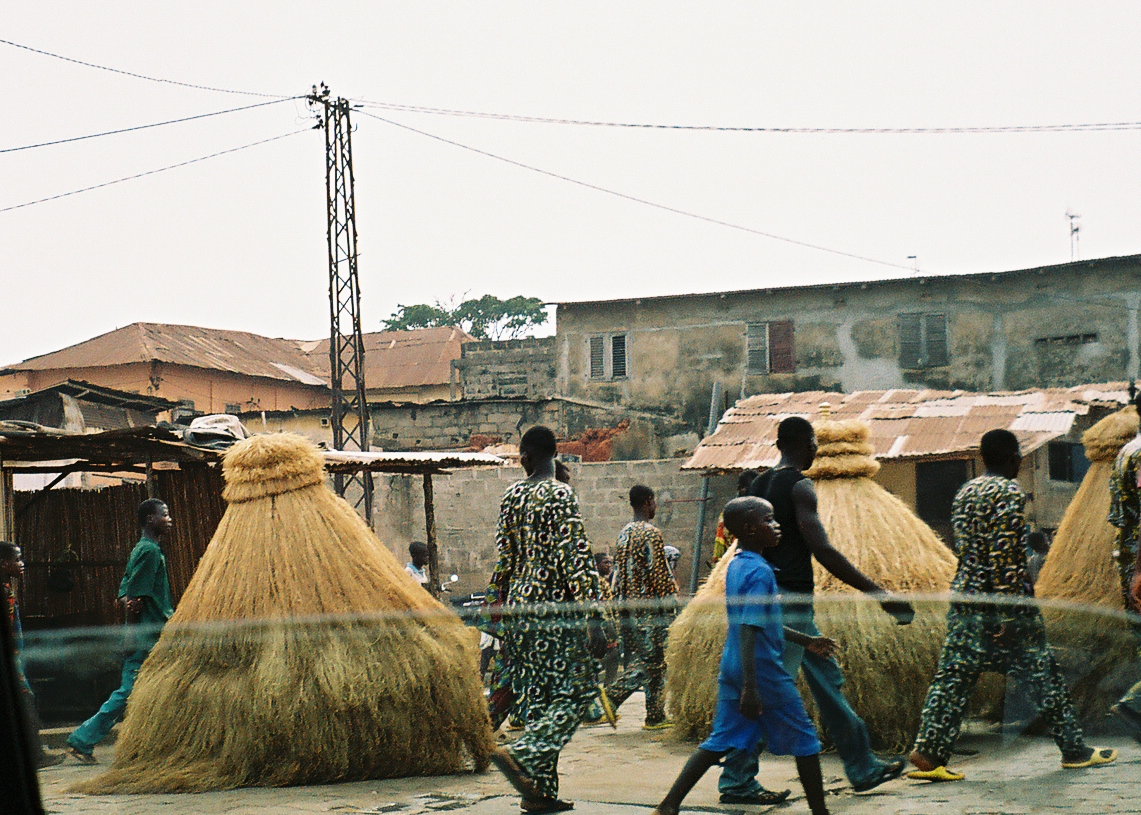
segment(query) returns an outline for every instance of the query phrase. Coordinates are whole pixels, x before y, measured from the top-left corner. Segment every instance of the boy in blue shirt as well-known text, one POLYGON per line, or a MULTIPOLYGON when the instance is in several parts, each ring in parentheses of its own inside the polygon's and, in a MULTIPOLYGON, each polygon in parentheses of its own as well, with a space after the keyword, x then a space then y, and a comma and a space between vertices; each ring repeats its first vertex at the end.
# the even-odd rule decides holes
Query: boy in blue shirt
POLYGON ((732 749, 754 749, 763 740, 773 754, 795 756, 798 773, 812 815, 827 815, 819 756, 821 745, 792 677, 785 671, 781 657, 785 638, 825 657, 834 654, 838 644, 825 637, 810 637, 783 626, 775 576, 760 550, 778 545, 781 533, 770 502, 749 495, 732 500, 725 506, 724 521, 728 530, 737 537, 739 551, 727 572, 726 595, 729 626, 720 669, 718 703, 711 735, 689 759, 668 793, 655 810, 655 815, 677 815, 682 801, 707 770, 732 749))

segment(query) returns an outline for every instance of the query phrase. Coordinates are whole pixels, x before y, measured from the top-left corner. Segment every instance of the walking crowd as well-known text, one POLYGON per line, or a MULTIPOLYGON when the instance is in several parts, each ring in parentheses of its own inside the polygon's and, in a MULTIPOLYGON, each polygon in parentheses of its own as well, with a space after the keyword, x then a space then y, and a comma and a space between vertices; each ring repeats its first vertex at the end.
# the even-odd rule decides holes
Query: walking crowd
MULTIPOLYGON (((645 731, 668 729, 665 689, 667 635, 678 608, 678 588, 672 565, 677 556, 654 523, 658 507, 654 489, 639 483, 628 490, 632 519, 620 530, 613 553, 593 550, 585 530, 579 504, 550 429, 537 425, 521 436, 520 461, 527 477, 509 486, 501 501, 496 539, 497 556, 481 620, 485 638, 499 644, 490 667, 489 711, 495 728, 510 717, 522 733, 490 758, 521 796, 521 810, 532 815, 569 810, 574 804, 559 797, 559 755, 582 722, 616 722, 623 703, 639 690, 646 694, 645 731)), ((812 814, 827 813, 820 763, 821 741, 797 685, 801 676, 854 791, 869 791, 905 773, 907 759, 874 754, 868 727, 844 694, 844 675, 836 656, 845 646, 823 635, 814 618, 814 564, 875 601, 898 626, 910 625, 916 613, 908 601, 887 591, 853 564, 828 538, 809 471, 817 455, 816 431, 804 418, 790 417, 778 427, 779 463, 762 474, 747 470, 718 522, 716 559, 733 554, 725 575, 728 630, 722 654, 712 732, 689 759, 654 812, 673 815, 709 767, 721 765, 720 800, 728 804, 775 804, 787 799, 791 791, 767 790, 757 780, 759 755, 792 756, 812 814)), ((1023 688, 1049 728, 1067 770, 1113 763, 1118 751, 1087 744, 1033 596, 1025 494, 1016 481, 1023 460, 1017 438, 1006 429, 984 433, 979 449, 986 473, 963 484, 953 502, 953 550, 958 559, 943 649, 926 697, 912 751, 910 778, 932 782, 962 780, 965 775, 949 766, 971 694, 982 671, 1006 673, 1023 688)), ((173 609, 162 544, 174 524, 165 503, 151 499, 139 508, 140 539, 130 557, 119 594, 136 634, 117 689, 97 713, 68 736, 66 754, 81 763, 96 763, 94 749, 124 713, 138 672, 173 609)), ((1141 440, 1140 436, 1121 450, 1113 470, 1110 521, 1118 531, 1116 558, 1124 599, 1134 611, 1141 610, 1141 440)), ((18 606, 12 580, 23 572, 19 547, 4 543, 0 555, 9 616, 18 628, 18 606)), ((1141 682, 1116 703, 1112 711, 1141 738, 1141 682)), ((416 542, 407 572, 418 583, 427 584, 427 548, 416 542)), ((31 732, 36 731, 32 690, 22 681, 31 732)), ((44 753, 38 742, 33 745, 42 766, 61 759, 44 753)))

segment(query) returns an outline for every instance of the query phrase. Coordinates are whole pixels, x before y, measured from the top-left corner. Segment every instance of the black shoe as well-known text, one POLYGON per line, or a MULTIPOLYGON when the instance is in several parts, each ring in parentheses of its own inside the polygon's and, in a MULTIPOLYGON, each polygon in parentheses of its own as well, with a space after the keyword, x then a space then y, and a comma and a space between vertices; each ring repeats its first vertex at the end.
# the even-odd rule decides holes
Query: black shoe
POLYGON ((855 792, 865 792, 883 784, 900 776, 905 766, 904 760, 900 758, 889 762, 882 767, 878 772, 869 778, 858 784, 854 784, 853 788, 855 792))
POLYGON ((759 793, 747 795, 721 794, 719 800, 723 804, 758 805, 774 805, 782 803, 791 796, 791 790, 787 789, 779 792, 763 789, 759 793))

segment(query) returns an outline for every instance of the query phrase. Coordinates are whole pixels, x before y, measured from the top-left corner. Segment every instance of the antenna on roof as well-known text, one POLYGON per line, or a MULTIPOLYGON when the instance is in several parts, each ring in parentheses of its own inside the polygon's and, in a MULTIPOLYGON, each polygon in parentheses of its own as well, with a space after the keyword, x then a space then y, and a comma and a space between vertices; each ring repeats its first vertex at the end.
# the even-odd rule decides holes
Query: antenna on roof
POLYGON ((1071 261, 1077 260, 1078 255, 1079 241, 1080 223, 1077 222, 1082 216, 1067 209, 1066 213, 1066 217, 1069 221, 1070 246, 1071 252, 1071 261))
POLYGON ((910 255, 906 257, 911 263, 912 269, 917 275, 920 271, 920 268, 918 260, 917 255, 910 255))

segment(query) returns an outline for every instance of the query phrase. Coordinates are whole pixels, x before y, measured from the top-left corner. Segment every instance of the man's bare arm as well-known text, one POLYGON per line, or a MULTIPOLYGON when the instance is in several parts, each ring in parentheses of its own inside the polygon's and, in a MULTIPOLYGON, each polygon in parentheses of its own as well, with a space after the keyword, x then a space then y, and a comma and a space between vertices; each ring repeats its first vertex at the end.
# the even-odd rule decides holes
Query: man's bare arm
POLYGON ((845 555, 833 546, 819 516, 817 497, 811 481, 804 479, 795 484, 791 495, 796 512, 798 528, 813 556, 832 574, 843 582, 864 593, 881 596, 881 604, 885 611, 895 617, 900 624, 908 624, 915 613, 906 601, 891 598, 885 590, 851 563, 845 555))

